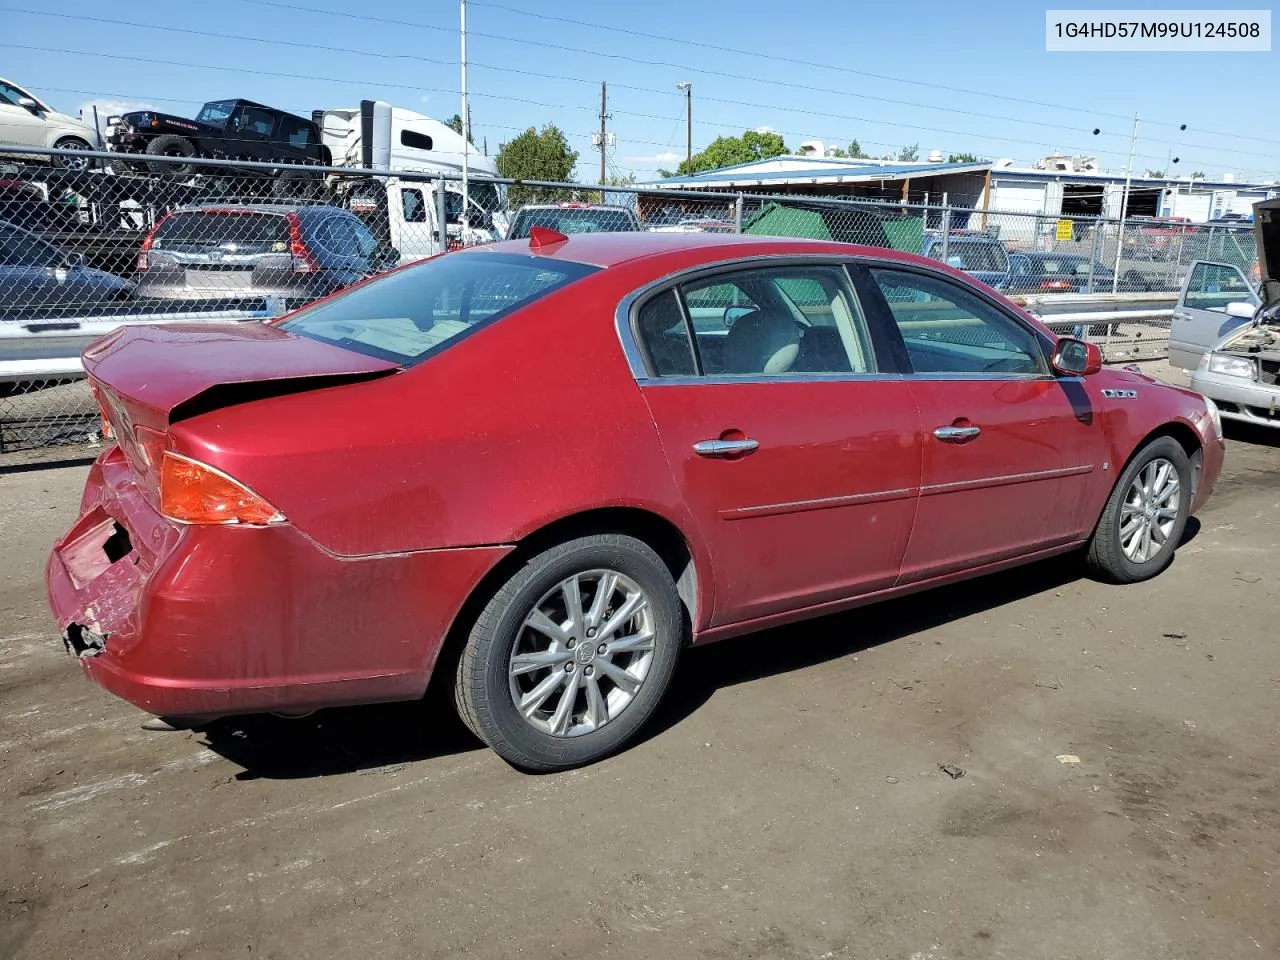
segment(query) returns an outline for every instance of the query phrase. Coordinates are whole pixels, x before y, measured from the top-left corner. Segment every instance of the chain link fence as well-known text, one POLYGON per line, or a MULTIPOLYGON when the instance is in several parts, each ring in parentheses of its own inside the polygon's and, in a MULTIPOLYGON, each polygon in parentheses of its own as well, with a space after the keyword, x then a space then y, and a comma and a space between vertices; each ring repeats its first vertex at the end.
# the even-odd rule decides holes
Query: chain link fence
POLYGON ((850 197, 786 196, 504 180, 417 171, 258 164, 163 156, 62 151, 47 164, 18 159, 0 150, 0 459, 31 450, 55 451, 97 436, 97 414, 77 359, 86 345, 121 324, 220 321, 255 322, 278 315, 387 269, 463 247, 528 236, 536 225, 571 233, 625 230, 728 233, 833 240, 909 251, 947 262, 1020 300, 1062 333, 1080 329, 1105 347, 1109 359, 1157 356, 1165 348, 1171 303, 1195 260, 1227 261, 1257 279, 1256 253, 1251 225, 1207 225, 1134 218, 1127 221, 1025 214, 850 197), (1124 317, 1101 314, 1081 327, 1079 294, 1114 294, 1124 317), (1149 317, 1134 311, 1150 298, 1149 317))

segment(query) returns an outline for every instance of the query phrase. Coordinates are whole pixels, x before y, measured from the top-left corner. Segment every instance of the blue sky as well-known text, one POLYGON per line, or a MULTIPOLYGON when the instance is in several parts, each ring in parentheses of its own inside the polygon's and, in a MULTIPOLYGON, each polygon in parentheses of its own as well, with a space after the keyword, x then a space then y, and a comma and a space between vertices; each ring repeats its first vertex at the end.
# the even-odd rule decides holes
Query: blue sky
MULTIPOLYGON (((1280 179, 1280 136, 1261 124, 1277 65, 1273 53, 1045 53, 1044 6, 1019 2, 851 4, 846 0, 810 0, 798 7, 761 1, 655 0, 622 6, 575 0, 472 0, 468 7, 473 138, 494 153, 499 143, 528 127, 556 122, 580 153, 579 175, 594 181, 599 165, 589 135, 597 128, 601 79, 609 81, 614 146, 609 169, 650 178, 659 167, 674 167, 685 151, 684 100, 675 83, 693 82, 694 152, 717 136, 765 126, 781 132, 790 148, 809 138, 843 146, 854 138, 876 155, 918 142, 922 159, 933 148, 1029 162, 1053 151, 1097 155, 1102 168, 1119 172, 1126 164, 1132 113, 1142 114, 1136 169, 1164 169, 1169 153, 1180 158, 1174 173, 1280 179), (627 30, 693 41, 689 44, 619 32, 627 30), (620 28, 609 30, 565 21, 580 21, 620 28)), ((131 106, 144 103, 191 116, 202 101, 240 95, 301 113, 378 98, 445 119, 459 110, 458 4, 452 0, 358 4, 350 0, 221 0, 217 3, 135 1, 104 6, 99 0, 0 0, 0 73, 71 113, 88 101, 131 106)))

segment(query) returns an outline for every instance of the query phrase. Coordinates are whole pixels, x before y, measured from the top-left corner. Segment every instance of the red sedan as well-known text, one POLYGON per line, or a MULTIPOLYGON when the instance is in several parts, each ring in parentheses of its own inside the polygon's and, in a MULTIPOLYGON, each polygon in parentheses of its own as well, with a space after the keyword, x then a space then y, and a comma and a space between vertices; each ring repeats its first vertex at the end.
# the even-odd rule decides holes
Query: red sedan
POLYGON ((46 566, 50 604, 67 645, 92 680, 150 713, 191 721, 240 712, 284 712, 421 697, 438 663, 450 670, 460 714, 477 735, 515 766, 546 770, 589 762, 623 745, 656 709, 682 649, 1075 550, 1099 576, 1122 583, 1151 577, 1169 565, 1189 515, 1208 498, 1223 460, 1217 411, 1199 395, 1101 365, 1097 347, 1054 335, 995 292, 961 273, 909 254, 830 243, 693 233, 562 235, 538 229, 533 237, 438 257, 351 289, 273 323, 126 328, 95 343, 83 358, 114 440, 92 468, 76 525, 55 545, 46 566))

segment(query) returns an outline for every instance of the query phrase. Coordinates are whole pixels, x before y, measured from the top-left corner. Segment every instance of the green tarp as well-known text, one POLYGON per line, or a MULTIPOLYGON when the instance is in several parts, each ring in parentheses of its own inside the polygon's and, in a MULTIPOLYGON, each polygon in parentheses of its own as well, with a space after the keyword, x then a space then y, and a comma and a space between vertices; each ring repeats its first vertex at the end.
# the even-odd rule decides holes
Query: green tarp
POLYGON ((884 213, 857 207, 827 205, 802 201, 793 203, 770 202, 743 224, 743 233, 761 236, 781 236, 834 241, 890 248, 919 253, 922 248, 924 228, 923 217, 888 217, 884 213))

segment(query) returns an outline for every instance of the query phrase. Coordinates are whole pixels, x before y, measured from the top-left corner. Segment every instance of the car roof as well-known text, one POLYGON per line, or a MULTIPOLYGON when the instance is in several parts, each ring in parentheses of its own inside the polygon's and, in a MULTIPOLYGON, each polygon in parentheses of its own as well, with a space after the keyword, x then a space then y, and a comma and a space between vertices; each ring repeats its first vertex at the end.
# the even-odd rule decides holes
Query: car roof
POLYGON ((953 273, 936 261, 914 254, 882 247, 874 247, 799 238, 693 232, 664 233, 643 231, 633 231, 570 234, 563 243, 534 249, 529 239, 511 240, 468 248, 461 255, 483 255, 487 253, 534 255, 604 267, 613 267, 627 262, 673 257, 685 263, 713 263, 719 260, 756 256, 787 255, 869 256, 925 265, 953 273))
POLYGON ((576 203, 567 202, 561 203, 526 204, 517 209, 517 213, 527 210, 539 210, 556 209, 571 210, 575 209, 590 210, 616 210, 632 212, 630 207, 614 204, 576 203))

